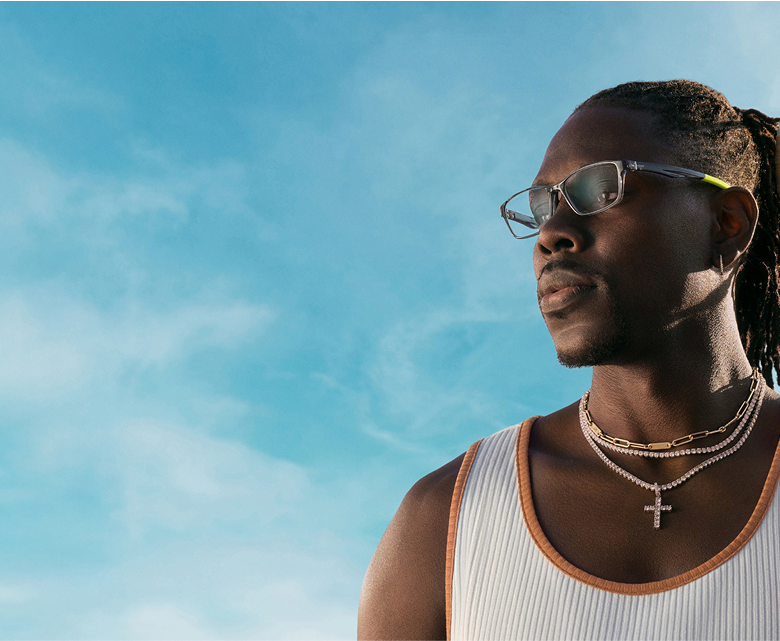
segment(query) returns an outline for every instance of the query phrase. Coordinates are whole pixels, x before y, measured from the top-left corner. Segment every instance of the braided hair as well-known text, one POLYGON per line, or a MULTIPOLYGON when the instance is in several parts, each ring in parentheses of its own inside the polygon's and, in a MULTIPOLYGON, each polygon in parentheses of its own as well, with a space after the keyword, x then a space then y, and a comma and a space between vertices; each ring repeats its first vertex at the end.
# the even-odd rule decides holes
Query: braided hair
POLYGON ((685 167, 716 176, 734 185, 740 185, 753 192, 759 206, 759 216, 753 240, 737 270, 734 295, 736 316, 742 342, 751 366, 758 367, 768 384, 773 387, 773 372, 780 383, 780 196, 777 189, 775 158, 779 119, 769 117, 755 109, 741 110, 732 106, 723 95, 707 86, 689 80, 673 80, 661 82, 630 82, 599 92, 577 107, 576 111, 593 106, 610 106, 646 111, 654 116, 662 139, 659 143, 669 148, 685 167))

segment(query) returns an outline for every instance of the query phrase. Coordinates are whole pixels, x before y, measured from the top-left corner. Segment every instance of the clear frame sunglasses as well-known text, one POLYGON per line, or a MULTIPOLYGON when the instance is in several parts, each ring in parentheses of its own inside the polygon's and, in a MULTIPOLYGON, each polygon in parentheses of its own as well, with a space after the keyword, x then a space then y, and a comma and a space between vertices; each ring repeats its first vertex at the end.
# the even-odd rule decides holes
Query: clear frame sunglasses
POLYGON ((500 211, 512 235, 519 240, 536 236, 543 224, 552 217, 562 196, 575 213, 582 216, 594 215, 615 206, 623 199, 625 175, 630 171, 643 171, 671 178, 684 178, 700 180, 726 190, 730 187, 728 183, 701 172, 668 165, 625 160, 599 162, 579 168, 557 184, 550 186, 534 186, 516 193, 500 206, 500 211), (526 236, 529 229, 537 231, 526 236), (530 214, 522 213, 518 209, 523 209, 530 214))

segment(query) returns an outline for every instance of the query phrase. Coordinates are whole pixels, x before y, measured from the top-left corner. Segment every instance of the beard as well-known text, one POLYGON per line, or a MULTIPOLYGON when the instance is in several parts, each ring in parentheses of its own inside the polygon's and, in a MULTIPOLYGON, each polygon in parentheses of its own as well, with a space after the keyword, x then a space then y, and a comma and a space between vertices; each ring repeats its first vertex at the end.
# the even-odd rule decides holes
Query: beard
POLYGON ((576 348, 565 349, 557 349, 557 358, 560 364, 568 368, 575 368, 599 366, 617 362, 620 356, 630 344, 626 331, 617 331, 608 335, 592 337, 576 348))
MULTIPOLYGON (((618 363, 632 343, 631 339, 630 324, 627 317, 614 294, 615 289, 609 277, 600 272, 590 269, 585 270, 578 266, 577 271, 586 275, 599 283, 600 288, 606 297, 606 306, 599 315, 598 332, 585 337, 576 345, 562 346, 556 345, 557 358, 560 364, 568 368, 590 367, 618 363)), ((559 314, 553 313, 550 317, 563 319, 567 316, 565 311, 559 314)), ((570 269, 574 266, 564 259, 559 264, 570 269)))

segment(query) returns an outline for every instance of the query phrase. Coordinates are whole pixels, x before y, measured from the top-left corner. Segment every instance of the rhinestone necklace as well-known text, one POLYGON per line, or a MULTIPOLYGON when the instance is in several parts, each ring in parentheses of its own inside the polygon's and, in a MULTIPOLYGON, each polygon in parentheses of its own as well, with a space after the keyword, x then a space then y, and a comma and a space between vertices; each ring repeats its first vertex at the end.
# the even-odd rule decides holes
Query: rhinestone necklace
POLYGON ((601 445, 616 452, 647 457, 661 457, 678 456, 713 452, 723 448, 737 436, 744 426, 751 411, 751 405, 755 403, 755 396, 759 383, 760 376, 758 368, 754 368, 751 377, 752 381, 748 397, 742 404, 733 419, 715 430, 697 432, 667 442, 645 443, 637 443, 611 436, 603 432, 594 422, 588 409, 589 392, 585 393, 583 410, 591 433, 601 441, 601 445), (688 444, 694 440, 725 432, 735 421, 740 421, 739 425, 731 435, 720 443, 706 448, 691 448, 681 451, 673 452, 662 452, 658 450, 666 450, 688 444))
POLYGON ((661 512, 667 512, 672 510, 671 505, 662 504, 661 492, 673 489, 689 479, 698 472, 712 464, 736 452, 744 443, 751 432, 762 405, 765 389, 764 381, 760 378, 758 400, 753 406, 753 410, 745 413, 750 416, 747 427, 739 440, 728 449, 713 456, 695 466, 676 480, 665 484, 649 483, 632 474, 609 459, 596 442, 589 429, 584 410, 584 405, 587 394, 581 400, 579 406, 580 425, 584 436, 599 457, 610 469, 644 489, 655 492, 655 503, 644 507, 645 511, 654 513, 653 528, 659 530, 661 512))
POLYGON ((660 458, 711 453, 724 448, 738 436, 751 416, 757 402, 756 392, 758 388, 760 376, 759 371, 755 368, 752 375, 752 381, 749 396, 742 404, 735 417, 728 423, 715 430, 697 432, 670 442, 652 443, 647 444, 635 443, 607 435, 595 424, 588 409, 589 391, 583 396, 583 411, 590 433, 599 439, 601 446, 618 453, 644 457, 660 458), (738 419, 740 421, 735 430, 721 442, 708 447, 696 448, 690 448, 673 452, 656 450, 666 449, 688 443, 696 439, 723 432, 738 419))

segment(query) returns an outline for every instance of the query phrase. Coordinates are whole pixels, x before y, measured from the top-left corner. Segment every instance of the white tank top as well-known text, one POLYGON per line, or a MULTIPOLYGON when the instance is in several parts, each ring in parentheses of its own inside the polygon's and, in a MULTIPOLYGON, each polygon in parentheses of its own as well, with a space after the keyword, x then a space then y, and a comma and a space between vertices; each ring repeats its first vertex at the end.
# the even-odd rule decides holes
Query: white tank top
POLYGON ((535 516, 531 497, 527 450, 533 418, 472 445, 464 459, 454 491, 447 548, 447 632, 450 639, 648 639, 780 639, 780 506, 773 499, 780 471, 780 446, 777 451, 759 501, 745 528, 731 544, 710 561, 682 575, 667 580, 641 584, 622 584, 594 577, 568 563, 547 541, 535 516))

